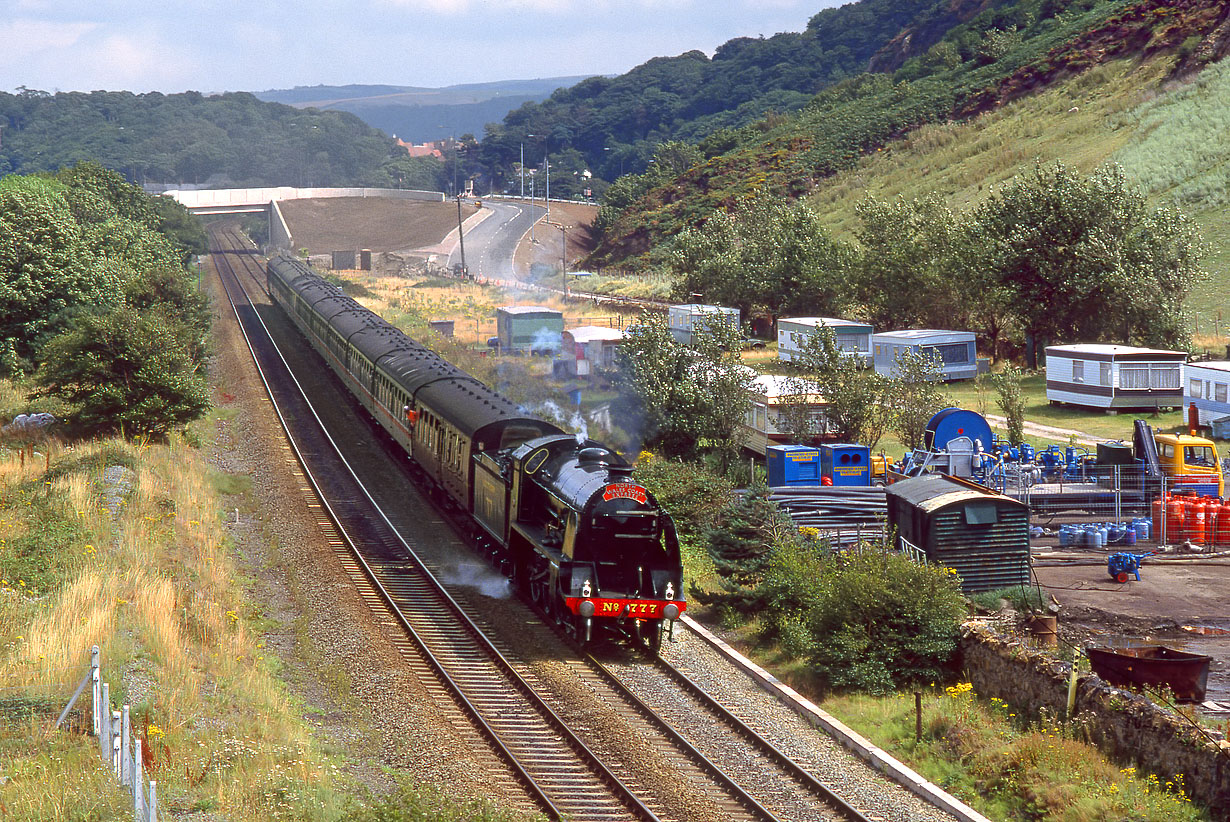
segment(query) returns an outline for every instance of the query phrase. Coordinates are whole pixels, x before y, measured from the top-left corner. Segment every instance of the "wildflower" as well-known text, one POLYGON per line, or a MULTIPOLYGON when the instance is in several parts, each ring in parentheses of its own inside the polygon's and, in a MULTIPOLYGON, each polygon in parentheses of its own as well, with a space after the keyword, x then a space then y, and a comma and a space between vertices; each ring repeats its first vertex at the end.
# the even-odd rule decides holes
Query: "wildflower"
POLYGON ((148 736, 152 737, 163 736, 164 732, 161 728, 156 725, 151 723, 148 727, 147 732, 148 736))

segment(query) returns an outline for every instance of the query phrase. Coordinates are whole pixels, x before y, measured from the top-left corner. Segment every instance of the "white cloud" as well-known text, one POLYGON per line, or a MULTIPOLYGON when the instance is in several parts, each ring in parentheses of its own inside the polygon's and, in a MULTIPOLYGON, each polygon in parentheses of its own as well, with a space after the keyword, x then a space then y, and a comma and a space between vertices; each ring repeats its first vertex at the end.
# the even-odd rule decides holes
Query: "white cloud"
POLYGON ((0 51, 0 65, 18 64, 43 54, 73 47, 87 34, 98 28, 98 24, 87 22, 56 22, 27 19, 0 22, 0 42, 5 46, 0 51))

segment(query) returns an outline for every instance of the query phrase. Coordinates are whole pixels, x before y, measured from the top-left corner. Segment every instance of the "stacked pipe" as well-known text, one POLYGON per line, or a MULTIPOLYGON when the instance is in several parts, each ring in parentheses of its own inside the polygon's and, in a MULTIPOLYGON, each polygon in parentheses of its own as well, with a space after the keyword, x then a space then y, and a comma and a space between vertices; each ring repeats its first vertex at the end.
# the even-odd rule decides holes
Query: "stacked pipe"
MULTIPOLYGON (((869 537, 883 535, 887 513, 886 493, 884 487, 834 486, 784 486, 770 489, 769 499, 790 516, 795 526, 814 528, 826 535, 833 543, 845 545, 869 537)), ((742 495, 746 489, 735 492, 742 495)))

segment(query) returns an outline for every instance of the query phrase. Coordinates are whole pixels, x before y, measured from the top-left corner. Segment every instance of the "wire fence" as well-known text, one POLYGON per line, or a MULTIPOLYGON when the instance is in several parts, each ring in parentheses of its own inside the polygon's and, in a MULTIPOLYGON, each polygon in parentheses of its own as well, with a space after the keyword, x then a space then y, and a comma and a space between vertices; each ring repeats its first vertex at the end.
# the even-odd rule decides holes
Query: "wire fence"
POLYGON ((44 667, 24 673, 21 683, 0 686, 0 724, 14 725, 40 717, 57 716, 52 731, 72 727, 97 738, 101 759, 109 764, 117 780, 132 796, 135 822, 157 822, 157 780, 146 780, 144 774, 145 753, 142 740, 133 732, 130 716, 130 706, 126 704, 115 710, 111 704, 109 684, 102 677, 99 646, 92 646, 90 665, 80 680, 81 667, 44 667))

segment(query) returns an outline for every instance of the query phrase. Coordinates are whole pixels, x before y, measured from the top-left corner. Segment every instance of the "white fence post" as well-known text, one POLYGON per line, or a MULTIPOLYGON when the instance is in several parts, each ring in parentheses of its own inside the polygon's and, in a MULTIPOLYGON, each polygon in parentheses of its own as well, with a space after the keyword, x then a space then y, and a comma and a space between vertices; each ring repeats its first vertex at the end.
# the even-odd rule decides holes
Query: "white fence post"
POLYGON ((126 703, 122 709, 122 719, 121 772, 120 776, 122 785, 131 785, 130 728, 130 707, 126 703))
POLYGON ((99 716, 99 732, 100 756, 105 760, 111 755, 111 725, 110 721, 111 709, 109 698, 109 683, 103 682, 101 686, 101 696, 99 716))
POLYGON ((147 822, 156 822, 157 814, 157 803, 156 780, 149 781, 149 801, 147 822))
POLYGON ((93 733, 97 736, 101 731, 101 713, 100 706, 101 702, 100 679, 100 649, 96 644, 92 649, 91 671, 93 706, 93 733))
POLYGON ((110 737, 112 745, 112 750, 111 754, 112 758, 114 772, 117 779, 120 777, 120 767, 119 760, 117 755, 120 743, 121 719, 121 715, 119 711, 112 711, 110 719, 111 724, 110 737))
POLYGON ((132 771, 133 779, 132 785, 134 808, 134 821, 139 822, 144 822, 144 802, 142 760, 142 742, 138 737, 134 742, 134 747, 132 771))

